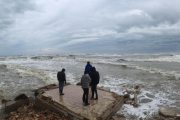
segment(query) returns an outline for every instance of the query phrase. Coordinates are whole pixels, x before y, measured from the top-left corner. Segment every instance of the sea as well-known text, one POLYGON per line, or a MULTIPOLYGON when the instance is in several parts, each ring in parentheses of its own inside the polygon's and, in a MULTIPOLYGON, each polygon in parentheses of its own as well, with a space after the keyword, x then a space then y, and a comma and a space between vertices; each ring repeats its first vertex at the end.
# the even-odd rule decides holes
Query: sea
MULTIPOLYGON (((100 74, 100 82, 97 86, 102 86, 110 88, 110 92, 111 91, 121 95, 127 94, 125 88, 128 88, 133 91, 136 85, 141 84, 144 86, 141 90, 137 97, 138 99, 138 107, 133 107, 133 105, 128 104, 124 104, 122 108, 117 113, 122 114, 128 118, 130 116, 136 118, 151 118, 159 115, 159 110, 166 109, 173 110, 180 114, 180 53, 168 53, 146 54, 101 54, 97 53, 87 54, 84 53, 80 54, 63 54, 33 55, 26 55, 10 56, 0 57, 0 100, 5 99, 12 100, 18 95, 24 93, 29 96, 33 96, 34 93, 30 90, 54 83, 58 85, 57 76, 57 72, 62 70, 62 67, 66 69, 65 74, 66 72, 67 82, 74 84, 79 83, 82 75, 88 60, 92 66, 96 67, 96 69, 100 74)), ((4 107, 0 102, 1 115, 3 115, 2 111, 4 107)), ((133 94, 129 95, 133 98, 134 96, 133 94)))

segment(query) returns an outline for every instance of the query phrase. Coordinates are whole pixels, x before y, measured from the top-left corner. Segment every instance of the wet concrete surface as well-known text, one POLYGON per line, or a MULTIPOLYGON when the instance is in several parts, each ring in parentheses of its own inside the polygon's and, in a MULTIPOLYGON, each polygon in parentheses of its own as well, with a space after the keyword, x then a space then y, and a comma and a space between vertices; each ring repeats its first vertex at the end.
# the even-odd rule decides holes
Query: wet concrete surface
MULTIPOLYGON (((104 113, 105 114, 108 112, 109 115, 111 112, 115 112, 112 109, 117 107, 120 101, 117 101, 113 95, 113 93, 100 90, 96 90, 98 91, 98 100, 90 100, 91 91, 90 93, 89 91, 89 101, 90 105, 89 106, 85 106, 82 100, 83 92, 83 88, 82 90, 81 86, 71 85, 67 85, 69 86, 65 86, 63 92, 66 95, 60 95, 59 92, 59 88, 47 91, 43 94, 43 96, 48 97, 52 97, 53 101, 54 101, 62 105, 75 113, 88 119, 95 120, 103 117, 103 116, 105 117, 104 113)), ((123 96, 122 99, 121 104, 123 104, 123 96)))

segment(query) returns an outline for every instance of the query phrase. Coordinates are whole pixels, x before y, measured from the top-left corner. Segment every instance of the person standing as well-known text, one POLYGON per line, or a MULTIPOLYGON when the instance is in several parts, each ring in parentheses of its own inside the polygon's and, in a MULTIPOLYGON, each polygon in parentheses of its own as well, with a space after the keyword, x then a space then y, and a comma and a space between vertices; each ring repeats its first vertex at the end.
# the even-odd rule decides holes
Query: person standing
POLYGON ((59 91, 60 95, 64 95, 63 91, 64 81, 66 85, 66 80, 65 69, 63 67, 62 71, 58 72, 57 74, 57 78, 59 82, 59 91))
POLYGON ((93 67, 92 66, 88 60, 86 67, 85 65, 85 73, 86 71, 89 75, 91 72, 91 70, 89 70, 93 67))
POLYGON ((90 76, 92 81, 91 82, 91 87, 92 95, 91 100, 92 100, 95 99, 93 100, 98 100, 97 86, 98 83, 99 85, 100 75, 99 77, 99 72, 95 70, 97 69, 94 67, 92 67, 91 70, 91 72, 90 76), (96 93, 96 98, 94 99, 94 93, 96 93))
POLYGON ((88 100, 89 89, 89 85, 91 81, 91 79, 89 75, 88 75, 86 71, 85 72, 84 74, 81 78, 81 85, 83 89, 84 93, 83 94, 83 102, 85 102, 85 106, 88 106, 89 105, 88 100))

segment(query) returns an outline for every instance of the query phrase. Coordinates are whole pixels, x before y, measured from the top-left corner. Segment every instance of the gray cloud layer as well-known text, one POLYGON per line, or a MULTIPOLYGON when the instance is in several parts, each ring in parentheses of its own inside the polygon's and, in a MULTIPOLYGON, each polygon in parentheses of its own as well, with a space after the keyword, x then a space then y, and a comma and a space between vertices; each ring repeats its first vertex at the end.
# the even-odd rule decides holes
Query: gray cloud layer
POLYGON ((0 0, 0 11, 0 55, 34 54, 43 54, 67 52, 75 52, 82 53, 80 52, 95 53, 132 53, 136 52, 141 53, 148 52, 146 53, 161 52, 179 52, 180 39, 180 6, 179 8, 180 1, 176 0, 147 0, 149 1, 141 0, 113 0, 115 1, 107 0, 80 0, 76 1, 70 0, 50 0, 15 0, 17 1, 9 0, 0 0))

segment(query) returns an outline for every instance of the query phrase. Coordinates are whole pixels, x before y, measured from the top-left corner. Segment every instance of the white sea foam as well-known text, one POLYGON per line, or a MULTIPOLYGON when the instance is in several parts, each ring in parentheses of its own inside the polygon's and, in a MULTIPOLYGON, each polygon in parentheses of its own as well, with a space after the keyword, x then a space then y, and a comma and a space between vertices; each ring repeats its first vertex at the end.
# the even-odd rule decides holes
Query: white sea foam
MULTIPOLYGON (((131 114, 131 116, 134 115, 138 117, 136 118, 141 118, 139 117, 145 118, 147 119, 152 117, 153 115, 157 115, 159 111, 161 105, 161 108, 168 106, 173 106, 173 103, 175 103, 175 100, 171 100, 167 98, 168 94, 165 93, 161 91, 157 92, 159 93, 148 91, 142 88, 142 89, 138 95, 138 102, 139 106, 137 108, 133 107, 133 105, 128 104, 124 104, 122 108, 118 111, 118 113, 123 114, 128 118, 131 114), (150 100, 149 101, 145 103, 141 102, 144 99, 150 100), (154 98, 147 96, 147 94, 154 96, 154 98)), ((132 82, 135 80, 127 79, 122 79, 111 76, 105 76, 101 81, 99 85, 97 86, 102 86, 110 88, 111 91, 114 92, 119 93, 117 94, 122 95, 126 94, 126 90, 122 89, 124 86, 128 87, 133 90, 132 88, 136 85, 139 84, 146 84, 140 81, 132 82)), ((133 96, 135 95, 131 95, 131 98, 135 97, 133 96)))

